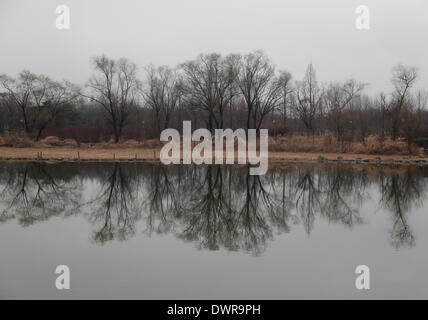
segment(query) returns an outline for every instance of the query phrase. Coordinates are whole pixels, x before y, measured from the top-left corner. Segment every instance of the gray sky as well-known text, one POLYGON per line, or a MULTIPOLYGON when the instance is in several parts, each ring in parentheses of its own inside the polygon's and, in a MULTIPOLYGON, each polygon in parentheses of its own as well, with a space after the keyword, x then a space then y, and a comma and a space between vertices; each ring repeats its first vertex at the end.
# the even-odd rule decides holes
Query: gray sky
POLYGON ((391 68, 398 62, 417 66, 421 72, 418 87, 428 89, 428 0, 139 0, 85 0, 0 0, 0 72, 15 76, 20 71, 25 68, 37 73, 44 73, 58 80, 66 79, 82 84, 87 80, 91 72, 89 58, 104 52, 115 59, 122 56, 128 57, 142 67, 151 63, 158 65, 173 65, 194 58, 200 53, 244 53, 257 49, 263 49, 278 67, 290 71, 297 80, 302 77, 308 63, 313 61, 319 81, 340 80, 355 77, 360 81, 370 83, 369 92, 390 91, 391 68), (57 30, 55 26, 55 8, 63 3, 71 8, 71 30, 57 30), (371 28, 368 32, 355 29, 356 7, 361 4, 369 6, 371 13, 371 28))

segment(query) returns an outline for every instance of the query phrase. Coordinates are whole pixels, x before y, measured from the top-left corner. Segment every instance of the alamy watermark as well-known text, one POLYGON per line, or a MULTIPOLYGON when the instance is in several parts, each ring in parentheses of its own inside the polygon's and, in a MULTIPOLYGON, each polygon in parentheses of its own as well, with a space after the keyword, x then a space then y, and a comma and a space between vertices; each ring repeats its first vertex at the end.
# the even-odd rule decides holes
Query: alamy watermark
POLYGON ((357 14, 357 18, 355 22, 355 27, 359 30, 369 30, 370 28, 370 8, 365 5, 361 5, 356 8, 355 14, 356 13, 357 14))
POLYGON ((364 265, 360 265, 356 267, 355 272, 358 275, 355 281, 355 285, 358 290, 370 290, 370 270, 368 266, 364 265))
POLYGON ((58 30, 69 30, 71 26, 70 21, 70 8, 66 5, 59 5, 58 7, 57 5, 55 12, 57 16, 55 21, 55 25, 58 30))
MULTIPOLYGON (((58 30, 70 30, 71 26, 70 21, 70 6, 64 5, 58 5, 55 10, 56 15, 55 25, 58 30)), ((356 7, 355 12, 358 15, 355 21, 355 25, 356 29, 361 30, 370 30, 370 8, 366 5, 360 5, 356 7)))
POLYGON ((247 159, 250 166, 250 175, 264 175, 268 169, 268 129, 263 129, 259 130, 253 129, 248 130, 248 137, 245 129, 238 129, 234 131, 231 129, 216 129, 213 139, 211 132, 206 129, 197 129, 192 134, 191 127, 191 121, 183 121, 183 135, 181 140, 180 133, 175 129, 167 129, 163 130, 160 136, 160 140, 164 142, 168 142, 161 150, 160 159, 163 164, 180 164, 182 159, 183 164, 231 164, 235 164, 235 143, 237 143, 237 160, 238 164, 247 164, 247 159), (258 139, 257 135, 257 130, 260 134, 258 139), (257 152, 257 145, 259 145, 259 152, 257 152), (213 152, 213 141, 215 145, 213 152), (226 154, 223 153, 226 149, 226 154))
POLYGON ((55 285, 58 290, 69 290, 70 288, 70 268, 66 265, 58 265, 55 270, 55 273, 58 274, 57 279, 56 277, 55 285))

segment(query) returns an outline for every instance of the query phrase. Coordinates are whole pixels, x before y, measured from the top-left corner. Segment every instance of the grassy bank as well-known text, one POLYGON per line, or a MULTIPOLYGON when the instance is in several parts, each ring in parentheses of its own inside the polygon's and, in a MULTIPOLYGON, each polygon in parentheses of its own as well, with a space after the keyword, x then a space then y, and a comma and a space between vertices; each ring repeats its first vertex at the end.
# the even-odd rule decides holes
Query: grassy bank
POLYGON ((294 152, 317 153, 331 153, 350 154, 373 155, 418 155, 424 154, 423 148, 418 147, 414 144, 409 145, 406 141, 399 139, 394 141, 389 137, 382 138, 377 136, 370 136, 361 141, 347 140, 349 141, 340 141, 335 137, 331 135, 314 136, 291 135, 277 138, 270 138, 269 147, 269 151, 280 152, 294 152))
MULTIPOLYGON (((393 141, 389 139, 382 140, 375 137, 368 137, 365 142, 339 142, 330 136, 318 136, 314 138, 306 136, 293 135, 289 137, 269 138, 269 159, 274 162, 289 161, 332 161, 377 162, 405 162, 423 163, 428 160, 428 156, 423 155, 423 149, 412 145, 410 149, 407 143, 403 141, 393 141)), ((0 160, 20 160, 85 161, 158 161, 162 144, 159 140, 149 140, 141 142, 130 140, 117 144, 110 142, 105 142, 93 144, 87 143, 80 143, 74 140, 61 140, 56 137, 49 137, 37 142, 24 138, 13 137, 5 138, 0 136, 0 160)))

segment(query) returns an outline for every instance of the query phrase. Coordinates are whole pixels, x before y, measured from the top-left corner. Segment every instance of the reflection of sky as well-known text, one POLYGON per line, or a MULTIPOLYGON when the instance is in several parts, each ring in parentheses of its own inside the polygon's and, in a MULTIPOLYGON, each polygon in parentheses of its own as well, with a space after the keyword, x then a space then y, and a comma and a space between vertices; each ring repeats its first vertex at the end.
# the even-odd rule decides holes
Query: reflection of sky
MULTIPOLYGON (((91 213, 88 207, 65 219, 54 217, 24 228, 18 225, 16 219, 0 224, 0 298, 140 298, 203 299, 317 298, 428 298, 428 289, 426 245, 428 241, 428 220, 426 206, 414 208, 405 216, 416 238, 416 244, 413 248, 406 247, 396 250, 390 244, 390 232, 393 221, 393 215, 379 206, 379 185, 373 184, 365 191, 368 196, 359 208, 364 224, 346 228, 340 223, 332 223, 317 215, 311 234, 306 233, 301 223, 292 225, 289 233, 274 234, 266 251, 257 257, 244 252, 197 250, 194 242, 185 242, 177 239, 176 232, 148 237, 145 232, 144 218, 138 222, 136 235, 123 242, 115 241, 107 242, 102 246, 90 240, 96 224, 88 223, 91 213), (55 267, 60 264, 67 264, 71 269, 71 292, 59 292, 54 288, 55 267), (372 290, 364 293, 355 290, 355 266, 365 264, 371 268, 372 290)), ((101 185, 95 177, 83 178, 79 176, 75 181, 82 181, 81 202, 88 202, 99 193, 101 185)), ((142 189, 146 190, 145 182, 148 177, 142 177, 142 189)), ((141 198, 148 196, 143 193, 141 198)))
POLYGON ((313 62, 321 81, 339 81, 351 77, 370 84, 373 92, 390 91, 391 67, 397 63, 413 64, 420 67, 422 76, 418 85, 423 88, 428 87, 427 41, 422 41, 426 38, 428 2, 420 0, 382 0, 368 1, 372 14, 372 29, 367 32, 357 31, 354 26, 356 17, 355 8, 362 3, 358 0, 233 0, 181 0, 127 0, 123 1, 101 0, 36 1, 28 0, 0 0, 0 35, 1 39, 0 62, 0 72, 15 75, 24 68, 40 73, 45 73, 59 80, 65 78, 82 84, 88 79, 90 72, 89 58, 102 52, 113 57, 127 56, 142 67, 151 63, 158 65, 174 65, 193 58, 200 53, 214 52, 227 53, 243 53, 258 49, 264 49, 280 68, 288 70, 298 79, 302 78, 307 64, 313 62), (59 31, 55 29, 55 9, 58 4, 68 4, 71 9, 71 31, 59 31))

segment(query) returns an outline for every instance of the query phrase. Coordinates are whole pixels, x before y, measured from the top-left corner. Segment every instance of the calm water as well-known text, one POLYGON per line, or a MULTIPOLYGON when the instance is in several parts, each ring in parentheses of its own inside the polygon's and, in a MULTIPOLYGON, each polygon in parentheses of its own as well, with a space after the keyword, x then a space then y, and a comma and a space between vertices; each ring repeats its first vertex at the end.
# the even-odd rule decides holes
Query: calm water
POLYGON ((140 164, 68 164, 54 165, 34 163, 0 163, 0 298, 131 298, 154 299, 269 299, 304 298, 428 298, 428 170, 417 167, 355 167, 343 165, 291 165, 272 169, 264 176, 249 176, 247 167, 192 166, 164 166, 140 164), (66 264, 71 268, 71 291, 58 291, 55 287, 55 266, 66 264), (358 291, 355 287, 355 267, 362 264, 370 266, 371 291, 358 291))

